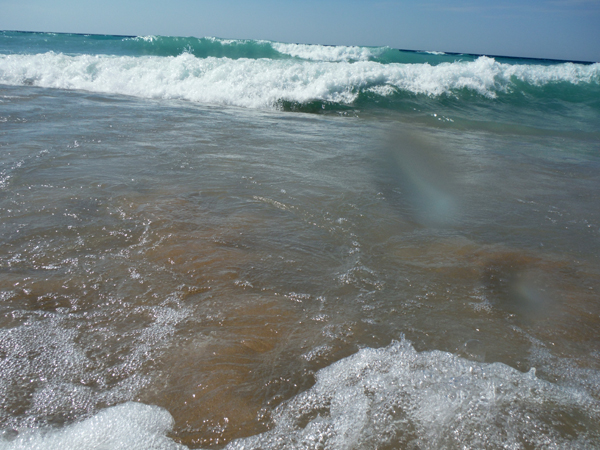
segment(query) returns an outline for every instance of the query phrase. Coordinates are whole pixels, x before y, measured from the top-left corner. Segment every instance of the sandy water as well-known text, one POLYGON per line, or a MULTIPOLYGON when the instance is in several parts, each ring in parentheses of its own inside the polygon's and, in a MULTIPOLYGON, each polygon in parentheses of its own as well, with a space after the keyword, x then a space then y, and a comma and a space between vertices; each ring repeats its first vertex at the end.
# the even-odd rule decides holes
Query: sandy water
POLYGON ((254 448, 482 448, 593 448, 600 445, 600 261, 600 160, 595 135, 519 127, 458 126, 429 117, 384 113, 358 117, 262 111, 27 87, 0 88, 0 406, 3 445, 18 447, 31 428, 62 430, 129 400, 166 409, 174 421, 166 439, 194 448, 218 448, 225 445, 254 448))

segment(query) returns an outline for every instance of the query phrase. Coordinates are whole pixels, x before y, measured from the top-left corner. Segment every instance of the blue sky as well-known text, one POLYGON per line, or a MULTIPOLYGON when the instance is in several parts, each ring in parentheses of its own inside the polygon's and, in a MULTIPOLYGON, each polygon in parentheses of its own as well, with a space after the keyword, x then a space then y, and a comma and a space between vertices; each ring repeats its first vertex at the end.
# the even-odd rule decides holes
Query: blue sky
POLYGON ((562 0, 432 1, 300 0, 226 0, 216 1, 194 0, 78 0, 0 0, 0 29, 12 30, 143 35, 211 36, 226 38, 266 39, 288 42, 346 45, 370 45, 409 49, 464 52, 514 56, 600 61, 600 0, 562 0))

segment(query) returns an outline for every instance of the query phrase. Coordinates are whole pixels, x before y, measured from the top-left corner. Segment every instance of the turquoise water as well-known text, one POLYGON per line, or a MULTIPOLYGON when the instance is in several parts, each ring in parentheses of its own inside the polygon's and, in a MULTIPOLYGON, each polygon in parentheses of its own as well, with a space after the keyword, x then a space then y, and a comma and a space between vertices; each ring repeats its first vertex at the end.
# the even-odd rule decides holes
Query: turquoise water
POLYGON ((395 111, 434 115, 440 120, 498 122, 513 125, 532 125, 545 129, 566 129, 596 133, 600 91, 600 65, 458 54, 405 51, 382 47, 349 47, 291 44, 266 41, 183 38, 154 36, 136 37, 6 32, 0 35, 0 53, 2 57, 2 80, 3 84, 77 89, 150 98, 180 99, 212 104, 309 112, 329 112, 351 114, 395 111))
POLYGON ((1 32, 0 45, 0 448, 263 448, 407 448, 596 448, 600 446, 600 81, 598 64, 402 51, 388 48, 324 46, 205 38, 135 37, 1 32))

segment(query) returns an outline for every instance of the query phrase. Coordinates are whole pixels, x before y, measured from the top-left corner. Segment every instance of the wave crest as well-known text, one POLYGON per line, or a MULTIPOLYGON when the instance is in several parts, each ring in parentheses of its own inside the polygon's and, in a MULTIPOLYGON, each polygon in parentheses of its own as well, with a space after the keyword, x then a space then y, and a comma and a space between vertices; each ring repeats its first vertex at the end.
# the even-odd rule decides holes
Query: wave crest
POLYGON ((498 62, 492 58, 480 57, 476 61, 445 63, 434 66, 427 64, 382 64, 374 61, 340 62, 312 61, 292 59, 261 59, 218 57, 198 58, 189 53, 166 57, 151 56, 135 57, 127 56, 81 55, 72 56, 50 52, 36 55, 0 55, 0 83, 12 85, 32 85, 50 88, 73 89, 150 98, 181 99, 210 104, 231 105, 253 108, 277 108, 282 101, 303 104, 311 102, 326 102, 341 105, 352 105, 363 93, 380 98, 402 95, 449 96, 467 100, 473 96, 492 99, 504 94, 521 96, 524 92, 550 85, 565 85, 598 90, 600 83, 600 64, 584 65, 569 63, 554 65, 511 65, 498 62))

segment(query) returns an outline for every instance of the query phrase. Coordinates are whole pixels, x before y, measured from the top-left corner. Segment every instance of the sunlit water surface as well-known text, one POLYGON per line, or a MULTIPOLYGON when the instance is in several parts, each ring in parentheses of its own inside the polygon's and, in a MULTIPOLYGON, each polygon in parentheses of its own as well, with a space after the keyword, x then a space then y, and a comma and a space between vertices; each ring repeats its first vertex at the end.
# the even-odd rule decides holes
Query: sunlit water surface
POLYGON ((0 89, 0 395, 1 448, 64 448, 95 432, 116 449, 127 435, 129 448, 219 448, 228 443, 233 448, 597 448, 600 444, 600 180, 597 136, 504 126, 489 127, 393 113, 357 117, 260 111, 6 85, 0 89))

